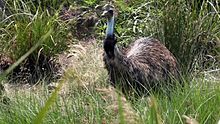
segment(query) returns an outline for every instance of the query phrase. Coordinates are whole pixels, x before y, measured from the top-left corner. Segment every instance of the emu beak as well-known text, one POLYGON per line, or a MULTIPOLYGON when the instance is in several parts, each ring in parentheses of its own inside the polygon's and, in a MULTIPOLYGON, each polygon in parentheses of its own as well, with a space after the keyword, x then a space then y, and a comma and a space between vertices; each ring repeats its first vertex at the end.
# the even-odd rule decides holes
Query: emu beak
POLYGON ((112 17, 113 15, 114 6, 107 4, 103 7, 104 12, 101 14, 101 17, 109 18, 108 19, 112 17))
POLYGON ((108 18, 106 19, 111 19, 114 15, 113 14, 113 10, 111 8, 110 10, 106 10, 102 13, 101 17, 108 18))
POLYGON ((107 17, 108 11, 106 9, 101 15, 101 17, 107 17))

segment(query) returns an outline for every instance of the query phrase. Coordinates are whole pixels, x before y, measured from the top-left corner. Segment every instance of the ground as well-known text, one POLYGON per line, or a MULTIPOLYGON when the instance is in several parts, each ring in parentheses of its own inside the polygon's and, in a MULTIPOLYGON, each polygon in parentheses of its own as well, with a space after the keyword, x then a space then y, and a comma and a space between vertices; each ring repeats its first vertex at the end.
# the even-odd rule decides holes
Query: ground
MULTIPOLYGON (((90 39, 89 42, 82 41, 76 44, 71 44, 68 51, 63 53, 58 56, 58 61, 61 65, 63 72, 63 74, 69 78, 74 78, 72 82, 66 81, 64 84, 58 96, 65 97, 69 97, 69 95, 72 92, 71 87, 77 87, 77 89, 81 89, 82 91, 87 90, 94 90, 101 95, 101 99, 106 102, 111 103, 105 109, 112 111, 115 116, 117 117, 119 109, 118 104, 118 95, 116 90, 112 87, 106 84, 107 80, 107 73, 105 69, 104 70, 104 65, 102 60, 102 56, 103 50, 100 44, 94 39, 90 39), (101 79, 103 84, 97 84, 95 83, 100 82, 101 79)), ((24 94, 21 96, 26 97, 30 94, 38 94, 37 97, 41 97, 43 90, 48 90, 48 92, 52 92, 58 85, 59 81, 55 82, 50 82, 50 84, 45 86, 40 82, 36 84, 32 85, 28 83, 24 84, 25 83, 19 84, 13 84, 5 83, 5 96, 8 96, 11 101, 16 101, 17 94, 18 95, 24 94)), ((136 123, 137 119, 137 114, 126 99, 125 97, 121 97, 123 104, 123 108, 126 114, 126 120, 131 123, 136 123)), ((112 123, 117 123, 118 119, 116 118, 112 120, 112 123)), ((106 123, 104 118, 102 119, 103 123, 106 123)), ((88 120, 83 120, 86 121, 88 120)))
POLYGON ((220 98, 218 83, 213 81, 212 80, 213 86, 208 85, 212 82, 200 80, 191 81, 191 84, 198 84, 196 85, 192 85, 188 88, 184 89, 184 91, 177 90, 172 94, 171 99, 168 99, 164 96, 158 96, 155 94, 150 96, 137 99, 129 99, 108 84, 108 77, 107 72, 104 68, 102 57, 103 50, 101 44, 94 39, 93 39, 88 42, 80 42, 70 45, 70 50, 59 55, 57 59, 61 64, 63 72, 62 78, 57 81, 48 83, 45 81, 41 81, 34 85, 26 84, 19 85, 11 84, 5 84, 6 91, 4 95, 10 99, 7 105, 2 105, 0 110, 2 114, 0 114, 0 123, 31 123, 33 119, 43 106, 44 106, 56 87, 61 83, 63 84, 56 100, 54 104, 53 104, 43 122, 46 123, 103 123, 109 123, 113 124, 118 123, 127 123, 131 124, 138 123, 177 123, 184 122, 192 124, 197 124, 197 121, 204 123, 208 122, 213 123, 218 120, 219 111, 217 102, 220 98))

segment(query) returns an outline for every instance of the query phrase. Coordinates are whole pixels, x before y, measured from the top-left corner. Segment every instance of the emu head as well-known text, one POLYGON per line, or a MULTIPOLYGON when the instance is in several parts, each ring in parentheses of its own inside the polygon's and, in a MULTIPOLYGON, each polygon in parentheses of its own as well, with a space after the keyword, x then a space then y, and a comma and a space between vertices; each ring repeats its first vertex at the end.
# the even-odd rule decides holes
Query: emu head
POLYGON ((113 8, 111 6, 107 5, 106 7, 105 5, 105 10, 102 15, 103 18, 104 16, 107 20, 106 39, 105 37, 104 44, 104 49, 106 53, 109 58, 113 58, 115 57, 114 52, 115 45, 117 41, 114 34, 114 15, 113 8))

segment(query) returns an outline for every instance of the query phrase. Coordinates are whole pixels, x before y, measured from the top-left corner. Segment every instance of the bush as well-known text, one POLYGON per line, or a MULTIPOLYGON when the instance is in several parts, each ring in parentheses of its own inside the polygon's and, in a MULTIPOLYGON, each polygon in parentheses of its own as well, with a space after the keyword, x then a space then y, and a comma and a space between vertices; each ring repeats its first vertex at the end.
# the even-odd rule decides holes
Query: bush
MULTIPOLYGON (((119 35, 118 38, 121 44, 128 44, 136 39, 136 38, 141 37, 152 36, 158 39, 165 44, 168 49, 173 53, 179 62, 181 67, 184 74, 188 75, 196 69, 201 70, 212 67, 216 66, 218 63, 219 47, 215 44, 219 43, 218 38, 220 36, 219 29, 219 20, 220 22, 219 14, 215 10, 219 8, 218 5, 212 6, 212 3, 207 1, 200 2, 183 0, 166 1, 160 0, 158 1, 152 0, 148 2, 144 1, 129 1, 126 3, 121 0, 114 3, 117 12, 116 27, 116 31, 119 35), (214 59, 214 64, 208 64, 203 61, 207 56, 211 55, 214 59)), ((103 27, 98 29, 103 31, 103 27)))
MULTIPOLYGON (((22 10, 23 12, 24 13, 19 13, 19 12, 12 15, 10 19, 13 22, 6 28, 9 28, 10 34, 10 39, 6 39, 11 41, 10 44, 9 49, 8 49, 12 56, 16 59, 20 58, 23 55, 38 41, 40 37, 46 34, 49 30, 53 30, 52 34, 51 35, 37 50, 33 52, 32 56, 36 59, 39 53, 41 53, 47 56, 53 56, 61 52, 67 48, 66 37, 66 28, 65 24, 60 21, 59 20, 58 14, 52 15, 51 15, 46 11, 44 11, 39 7, 36 13, 32 14, 29 10, 31 10, 32 9, 27 6, 27 8, 23 9, 24 8, 18 8, 13 11, 22 10)), ((15 8, 16 4, 12 7, 10 8, 15 8)), ((15 3, 20 4, 19 1, 15 3)), ((23 4, 25 7, 25 3, 21 3, 23 4)))
MULTIPOLYGON (((0 31, 1 33, 0 38, 0 42, 1 46, 1 51, 6 54, 8 54, 15 62, 22 56, 30 50, 33 46, 37 44, 42 37, 52 30, 51 34, 39 45, 37 49, 32 52, 28 57, 26 61, 24 61, 28 64, 23 64, 22 66, 26 65, 30 65, 35 67, 35 69, 31 68, 32 71, 38 68, 39 65, 42 71, 45 67, 49 69, 51 68, 49 64, 50 64, 51 59, 55 56, 68 48, 67 43, 68 45, 67 36, 67 26, 64 22, 59 19, 59 10, 52 14, 46 9, 39 6, 36 9, 35 14, 31 11, 32 9, 30 5, 27 5, 32 1, 13 1, 13 3, 7 2, 7 6, 10 11, 11 15, 8 15, 4 20, 0 22, 0 31)), ((42 73, 41 71, 37 73, 42 73)), ((26 67, 29 68, 31 67, 26 67)))
POLYGON ((219 36, 219 25, 218 23, 220 18, 218 17, 216 12, 212 12, 208 9, 210 3, 203 1, 202 3, 198 3, 193 1, 191 1, 195 3, 193 6, 186 1, 180 0, 174 0, 176 1, 166 3, 166 5, 163 11, 162 24, 163 22, 163 39, 166 45, 177 58, 181 64, 182 68, 185 73, 194 71, 196 68, 200 70, 203 69, 203 60, 205 56, 211 53, 214 47, 209 45, 210 42, 216 42, 216 36, 219 36), (198 10, 199 6, 202 5, 198 10))

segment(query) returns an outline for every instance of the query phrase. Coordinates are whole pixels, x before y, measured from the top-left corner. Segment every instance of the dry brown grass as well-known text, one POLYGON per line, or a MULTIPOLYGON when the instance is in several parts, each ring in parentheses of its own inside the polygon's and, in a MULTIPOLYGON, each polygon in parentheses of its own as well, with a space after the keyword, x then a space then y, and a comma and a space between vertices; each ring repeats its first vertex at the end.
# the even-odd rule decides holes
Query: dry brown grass
MULTIPOLYGON (((100 93, 102 97, 102 99, 108 103, 110 105, 105 108, 109 111, 113 111, 111 112, 116 116, 115 120, 112 120, 112 123, 119 123, 119 105, 118 101, 119 93, 114 88, 110 86, 106 86, 106 84, 95 84, 101 80, 106 83, 107 79, 107 73, 104 67, 102 56, 103 51, 101 47, 96 43, 89 43, 85 44, 81 44, 73 45, 71 50, 70 48, 70 50, 72 54, 69 54, 70 63, 71 63, 70 67, 66 69, 71 73, 69 73, 74 79, 77 86, 82 87, 86 89, 88 89, 92 87, 96 89, 96 91, 100 93)), ((138 116, 137 114, 131 106, 124 96, 120 96, 123 106, 122 106, 125 119, 126 123, 133 124, 137 123, 138 121, 138 116)), ((103 118, 103 123, 105 123, 104 119, 103 118)))

